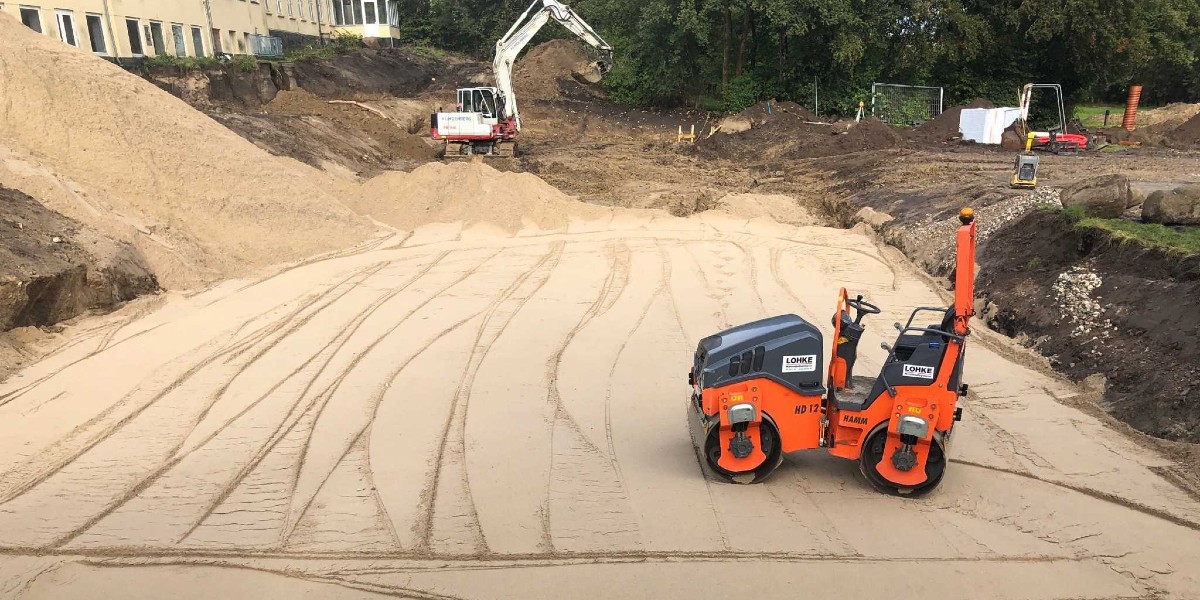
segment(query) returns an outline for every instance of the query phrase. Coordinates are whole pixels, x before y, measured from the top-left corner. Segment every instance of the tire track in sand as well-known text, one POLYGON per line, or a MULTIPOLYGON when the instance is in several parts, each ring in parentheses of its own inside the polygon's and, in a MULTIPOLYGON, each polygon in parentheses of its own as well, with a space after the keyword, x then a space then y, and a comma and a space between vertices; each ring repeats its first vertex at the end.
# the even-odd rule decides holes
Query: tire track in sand
MULTIPOLYGON (((160 464, 144 476, 98 514, 56 541, 55 545, 69 544, 105 518, 118 512, 131 500, 149 489, 165 474, 175 467, 181 464, 224 432, 226 428, 258 406, 265 400, 272 397, 277 390, 316 359, 322 352, 312 355, 284 377, 278 380, 254 400, 219 423, 209 426, 210 431, 196 440, 198 429, 210 415, 214 402, 218 401, 235 381, 266 354, 298 331, 313 318, 323 313, 331 306, 379 271, 385 265, 381 263, 379 270, 373 267, 356 283, 342 293, 328 299, 302 318, 292 320, 283 327, 278 327, 286 321, 279 321, 263 328, 268 331, 273 328, 272 334, 259 338, 266 344, 233 366, 236 370, 223 382, 217 393, 212 395, 208 405, 169 455, 170 459, 160 464), (188 441, 194 442, 187 448, 188 441)), ((254 349, 254 344, 243 342, 234 346, 234 352, 243 353, 254 349)), ((353 318, 348 327, 357 328, 353 318)))
MULTIPOLYGON (((237 488, 303 417, 303 413, 307 412, 319 400, 328 398, 334 386, 341 381, 341 377, 335 378, 334 383, 320 392, 296 418, 292 419, 313 385, 330 365, 335 357, 371 316, 401 293, 406 291, 440 265, 450 255, 451 251, 443 251, 403 282, 382 295, 354 317, 336 338, 331 351, 327 352, 327 357, 298 396, 296 401, 269 438, 269 440, 210 503, 204 511, 177 541, 181 542, 188 538, 237 488)), ((302 364, 280 383, 299 373, 323 353, 319 351, 302 364)), ((246 413, 253 405, 229 421, 227 425, 246 413)), ((271 391, 278 389, 278 384, 271 391)))
MULTIPOLYGON (((368 430, 372 430, 380 406, 383 402, 384 398, 400 373, 404 371, 414 360, 418 360, 430 348, 434 346, 441 340, 459 330, 466 324, 479 317, 489 309, 483 306, 479 311, 469 314, 448 327, 433 334, 417 344, 413 352, 386 376, 381 379, 386 383, 377 393, 372 396, 370 411, 371 416, 366 421, 359 435, 370 437, 368 430)), ((313 501, 324 487, 328 481, 328 475, 325 480, 320 483, 318 489, 301 510, 297 511, 293 502, 293 523, 290 529, 284 528, 281 533, 281 545, 286 546, 292 544, 292 537, 301 533, 296 528, 305 517, 313 501)), ((375 500, 382 509, 384 523, 379 523, 392 535, 392 539, 398 548, 406 546, 397 534, 394 520, 388 513, 384 499, 376 494, 375 500)), ((436 300, 448 290, 467 279, 464 276, 461 281, 452 284, 436 294, 431 294, 427 301, 436 300)), ((374 478, 374 468, 367 468, 366 479, 371 482, 371 487, 378 489, 378 485, 374 478)), ((473 271, 480 271, 484 266, 493 257, 489 257, 476 266, 473 271)), ((349 449, 336 459, 339 464, 345 460, 349 449)), ((336 464, 330 470, 329 474, 335 473, 337 468, 336 464)), ((370 444, 367 444, 366 454, 370 456, 370 444)), ((543 261, 552 254, 546 254, 541 257, 543 261)), ((416 314, 415 310, 408 318, 410 320, 416 314)), ((313 431, 310 431, 310 439, 313 435, 313 431)), ((328 406, 329 401, 321 407, 328 406)), ((531 271, 525 270, 524 275, 531 271)), ((494 304, 494 300, 490 305, 494 304)))
POLYGON ((462 464, 465 453, 465 420, 474 381, 480 365, 487 356, 492 344, 507 328, 513 317, 533 295, 540 291, 558 265, 565 248, 565 242, 555 242, 550 251, 538 263, 501 292, 485 314, 472 346, 442 429, 433 470, 428 473, 420 498, 419 519, 414 526, 418 533, 417 550, 431 551, 442 480, 442 472, 446 468, 448 449, 457 455, 458 464, 453 467, 458 471, 459 495, 458 501, 465 505, 466 528, 472 540, 471 545, 475 553, 486 553, 488 549, 471 493, 465 469, 462 464), (502 314, 494 333, 487 335, 493 321, 503 305, 530 279, 534 281, 532 289, 517 301, 516 306, 502 314))
MULTIPOLYGON (((23 463, 0 476, 0 482, 8 483, 0 499, 0 505, 9 502, 53 476, 174 390, 211 364, 240 347, 248 340, 261 341, 272 333, 278 333, 279 326, 325 299, 331 303, 349 291, 348 289, 336 296, 332 296, 335 290, 357 277, 368 277, 373 271, 374 264, 348 276, 320 293, 311 296, 288 314, 266 324, 244 340, 238 340, 221 347, 215 339, 206 345, 218 347, 193 363, 180 374, 169 378, 146 402, 120 417, 115 416, 129 404, 134 402, 141 385, 92 418, 77 426, 57 442, 33 455, 23 463)), ((261 318, 271 311, 252 316, 247 322, 261 318)))
MULTIPOLYGON (((412 349, 412 353, 383 379, 387 383, 374 394, 369 402, 369 410, 359 433, 369 428, 388 387, 403 369, 414 360, 431 344, 488 311, 490 306, 494 305, 494 301, 479 310, 466 316, 451 326, 434 333, 412 349)), ((497 255, 487 258, 457 281, 436 292, 418 306, 406 319, 410 318, 431 302, 442 297, 448 290, 460 284, 475 273, 497 255)), ((283 539, 285 544, 294 532, 294 528, 303 514, 308 508, 315 496, 315 492, 299 507, 293 500, 292 515, 289 519, 289 525, 284 532, 283 539)), ((394 327, 374 342, 368 350, 372 349, 396 329, 394 327)), ((305 460, 312 453, 312 432, 310 432, 310 442, 306 445, 305 460)), ((345 453, 336 460, 342 460, 345 453)), ((327 477, 334 467, 330 467, 327 477)), ((324 480, 317 487, 324 485, 324 480)), ((305 465, 302 460, 301 469, 305 465)))

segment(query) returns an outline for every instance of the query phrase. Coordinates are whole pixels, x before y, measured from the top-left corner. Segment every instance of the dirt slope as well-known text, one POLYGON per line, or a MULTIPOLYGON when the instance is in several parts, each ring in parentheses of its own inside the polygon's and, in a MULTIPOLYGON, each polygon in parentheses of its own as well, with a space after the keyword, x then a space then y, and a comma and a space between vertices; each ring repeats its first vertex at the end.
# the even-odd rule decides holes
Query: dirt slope
POLYGON ((109 239, 45 208, 29 196, 0 185, 0 332, 15 327, 45 326, 74 317, 88 310, 109 308, 140 295, 156 291, 158 285, 144 258, 133 247, 109 239))
POLYGON ((146 257, 163 286, 178 288, 249 272, 259 267, 343 247, 367 237, 373 229, 336 200, 328 176, 294 161, 271 156, 169 94, 107 62, 30 31, 6 13, 0 19, 0 145, 0 183, 25 191, 52 209, 118 239, 131 241, 146 257))

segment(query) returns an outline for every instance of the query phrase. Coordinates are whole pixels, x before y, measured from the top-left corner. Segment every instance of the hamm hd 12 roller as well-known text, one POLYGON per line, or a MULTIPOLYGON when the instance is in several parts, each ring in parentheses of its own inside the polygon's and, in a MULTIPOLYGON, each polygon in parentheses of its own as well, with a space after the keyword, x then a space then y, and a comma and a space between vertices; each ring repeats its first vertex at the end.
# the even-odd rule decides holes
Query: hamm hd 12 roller
POLYGON ((851 299, 844 288, 840 291, 833 320, 834 333, 828 370, 822 371, 824 345, 821 330, 797 315, 782 315, 738 326, 699 341, 688 383, 693 387, 689 410, 693 442, 701 454, 701 462, 716 478, 739 483, 761 482, 782 463, 783 453, 824 447, 833 455, 859 462, 861 472, 872 486, 886 493, 917 496, 931 491, 941 480, 946 467, 949 440, 955 422, 962 418, 957 398, 966 395, 967 385, 961 382, 969 319, 974 315, 973 300, 976 230, 973 211, 967 207, 960 213, 956 241, 955 301, 948 307, 917 307, 904 325, 894 324, 899 332, 894 345, 881 344, 889 353, 877 378, 855 377, 854 368, 865 315, 880 313, 880 309, 859 296, 851 299), (935 314, 938 322, 923 326, 915 323, 920 315, 935 314))

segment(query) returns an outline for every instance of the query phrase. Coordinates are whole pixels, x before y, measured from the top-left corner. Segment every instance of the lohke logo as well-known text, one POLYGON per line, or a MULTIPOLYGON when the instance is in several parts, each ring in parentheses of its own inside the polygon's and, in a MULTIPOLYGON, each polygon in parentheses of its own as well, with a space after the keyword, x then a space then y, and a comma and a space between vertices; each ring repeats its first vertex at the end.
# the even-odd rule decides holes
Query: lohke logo
POLYGON ((816 355, 794 355, 790 356, 783 356, 781 369, 783 373, 806 372, 812 372, 816 370, 816 355))
POLYGON ((904 364, 902 375, 905 377, 909 377, 934 380, 935 368, 931 366, 913 365, 904 364))

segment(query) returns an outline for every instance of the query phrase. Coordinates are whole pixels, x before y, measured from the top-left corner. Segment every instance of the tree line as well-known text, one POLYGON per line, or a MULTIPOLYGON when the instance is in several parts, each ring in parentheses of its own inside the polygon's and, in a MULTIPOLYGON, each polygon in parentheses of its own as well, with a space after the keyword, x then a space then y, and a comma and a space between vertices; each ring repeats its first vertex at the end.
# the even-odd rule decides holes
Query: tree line
MULTIPOLYGON (((945 87, 947 106, 980 97, 1008 105, 1014 104, 1018 87, 1026 82, 1061 83, 1070 102, 1121 102, 1129 85, 1144 85, 1143 102, 1200 101, 1200 3, 1195 0, 575 0, 567 2, 614 47, 615 66, 603 82, 615 100, 636 105, 721 107, 732 111, 766 97, 811 104, 814 85, 819 92, 822 112, 850 113, 868 97, 872 81, 945 87)), ((489 58, 498 39, 530 4, 527 0, 396 0, 403 40, 489 58)), ((534 42, 571 34, 550 23, 534 42)))

